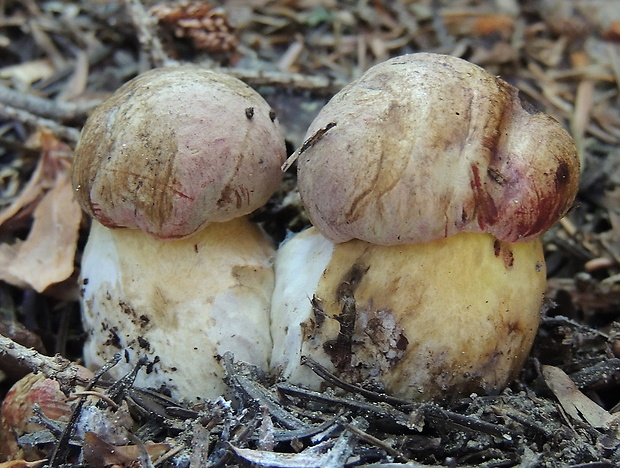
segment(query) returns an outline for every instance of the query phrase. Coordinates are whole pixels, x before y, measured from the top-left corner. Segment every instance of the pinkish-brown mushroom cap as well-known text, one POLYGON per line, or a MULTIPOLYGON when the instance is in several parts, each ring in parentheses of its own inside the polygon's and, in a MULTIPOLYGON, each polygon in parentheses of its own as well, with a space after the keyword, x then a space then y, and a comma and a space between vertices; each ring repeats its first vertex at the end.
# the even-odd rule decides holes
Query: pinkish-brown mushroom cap
POLYGON ((188 236, 209 223, 226 221, 249 213, 263 205, 277 188, 281 178, 280 167, 285 157, 285 144, 274 112, 261 96, 246 84, 231 76, 192 66, 183 66, 152 70, 137 77, 124 85, 94 111, 85 125, 75 152, 73 182, 77 198, 84 210, 108 227, 138 228, 157 238, 179 238, 188 236))
POLYGON ((488 232, 505 241, 513 242, 538 236, 558 220, 570 207, 578 189, 579 163, 573 139, 556 120, 525 105, 519 98, 517 89, 479 67, 459 58, 427 53, 418 53, 394 58, 369 69, 361 78, 344 88, 321 111, 307 132, 309 143, 298 159, 299 189, 310 219, 326 237, 338 243, 355 238, 378 244, 409 244, 444 238, 461 231, 488 232))

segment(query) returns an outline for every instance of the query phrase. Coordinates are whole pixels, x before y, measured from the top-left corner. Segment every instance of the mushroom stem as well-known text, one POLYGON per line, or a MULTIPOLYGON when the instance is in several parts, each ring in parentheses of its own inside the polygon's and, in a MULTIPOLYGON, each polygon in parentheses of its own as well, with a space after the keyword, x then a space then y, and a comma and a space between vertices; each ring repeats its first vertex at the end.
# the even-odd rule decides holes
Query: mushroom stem
POLYGON ((135 229, 109 229, 94 220, 82 261, 82 296, 83 322, 88 335, 83 355, 89 367, 101 366, 120 350, 125 350, 125 357, 110 373, 117 378, 129 372, 141 357, 147 356, 151 363, 137 378, 136 385, 155 388, 166 387, 175 396, 195 400, 220 396, 226 389, 219 357, 227 351, 232 351, 236 358, 266 368, 271 352, 271 341, 269 327, 269 311, 274 279, 272 264, 274 249, 264 232, 244 216, 224 223, 214 223, 185 239, 161 241, 135 229))
POLYGON ((542 247, 539 239, 515 243, 503 242, 485 233, 460 233, 441 240, 412 245, 383 246, 355 240, 335 245, 314 227, 288 241, 279 249, 276 259, 276 282, 272 305, 272 334, 274 345, 271 367, 291 382, 317 389, 320 380, 300 364, 300 357, 306 354, 347 381, 364 384, 379 384, 392 396, 420 400, 439 400, 474 392, 493 393, 499 391, 515 378, 528 354, 536 333, 546 280, 542 247))

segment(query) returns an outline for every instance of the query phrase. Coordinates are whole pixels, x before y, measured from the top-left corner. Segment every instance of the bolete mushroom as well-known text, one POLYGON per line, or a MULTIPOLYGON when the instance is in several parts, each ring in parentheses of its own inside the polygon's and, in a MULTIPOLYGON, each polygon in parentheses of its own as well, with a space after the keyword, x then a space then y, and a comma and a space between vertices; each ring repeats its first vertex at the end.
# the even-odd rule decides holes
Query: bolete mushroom
POLYGON ((309 127, 306 142, 298 152, 298 183, 301 196, 313 227, 291 239, 279 249, 276 261, 276 285, 272 303, 273 368, 290 381, 317 389, 320 380, 299 361, 305 354, 349 382, 382 386, 388 393, 402 398, 439 400, 474 392, 496 392, 506 386, 520 370, 535 338, 546 282, 543 252, 539 236, 568 211, 578 188, 579 163, 573 139, 557 121, 522 102, 516 88, 463 59, 421 52, 394 58, 375 66, 334 96, 309 127))
POLYGON ((173 396, 191 399, 220 396, 225 389, 218 357, 231 350, 237 358, 265 368, 270 356, 269 310, 273 284, 273 248, 265 233, 244 216, 262 206, 279 185, 286 147, 274 112, 258 93, 235 77, 192 66, 182 66, 148 71, 125 84, 92 113, 84 127, 74 155, 73 182, 78 202, 94 219, 82 260, 82 316, 87 335, 84 356, 89 368, 102 365, 120 350, 125 357, 111 372, 116 378, 130 371, 142 356, 150 359, 146 371, 138 374, 136 385, 158 388, 165 387, 173 396))

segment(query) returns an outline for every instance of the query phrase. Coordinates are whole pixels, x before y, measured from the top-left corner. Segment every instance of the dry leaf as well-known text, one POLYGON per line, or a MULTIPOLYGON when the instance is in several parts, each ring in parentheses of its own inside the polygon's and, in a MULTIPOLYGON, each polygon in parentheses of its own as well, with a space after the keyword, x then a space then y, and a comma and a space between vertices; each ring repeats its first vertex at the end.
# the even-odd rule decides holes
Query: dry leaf
POLYGON ((82 451, 84 462, 96 468, 105 468, 110 466, 131 468, 139 466, 149 466, 151 465, 137 464, 146 452, 149 459, 158 458, 170 449, 170 445, 161 443, 156 444, 152 443, 141 446, 135 445, 118 446, 109 444, 103 440, 93 432, 85 432, 84 441, 82 451))
POLYGON ((69 101, 77 98, 83 94, 86 88, 88 77, 89 67, 88 54, 82 51, 77 53, 77 58, 75 64, 75 69, 69 80, 67 82, 62 92, 59 94, 58 99, 62 101, 69 101))
POLYGON ((323 443, 316 446, 326 450, 323 452, 319 452, 312 447, 306 449, 299 453, 285 453, 260 450, 256 450, 231 446, 232 449, 237 456, 257 466, 266 467, 308 468, 319 468, 325 465, 326 461, 330 454, 327 444, 323 443))
POLYGON ((58 382, 47 378, 41 373, 36 374, 29 374, 14 384, 5 396, 1 409, 0 426, 0 453, 4 459, 13 459, 24 458, 30 460, 36 460, 44 457, 49 446, 45 448, 37 445, 21 444, 17 440, 24 435, 35 433, 45 428, 30 419, 34 416, 34 405, 38 406, 46 417, 58 421, 66 422, 70 419, 74 404, 68 401, 66 396, 61 390, 58 382))
POLYGON ((20 245, 24 242, 20 240, 16 240, 13 244, 6 244, 4 243, 0 244, 0 280, 23 289, 27 289, 30 287, 28 283, 20 278, 11 274, 9 268, 14 262, 20 247, 20 245))
POLYGON ((563 409, 572 417, 578 421, 584 421, 596 428, 608 428, 614 419, 612 415, 579 391, 575 384, 565 372, 558 368, 553 366, 542 366, 542 373, 546 383, 558 400, 563 409))
POLYGON ((34 212, 34 223, 26 241, 20 243, 15 257, 7 269, 10 275, 27 283, 38 292, 43 292, 48 286, 65 280, 71 275, 74 269, 74 256, 76 248, 81 217, 81 209, 74 198, 70 179, 67 173, 57 179, 57 185, 46 193, 34 212))
POLYGON ((6 230, 10 220, 16 217, 20 218, 33 212, 36 205, 44 193, 55 185, 56 180, 59 174, 69 172, 71 150, 67 145, 61 142, 49 131, 41 130, 31 139, 33 146, 41 148, 41 156, 36 168, 27 184, 17 198, 6 208, 0 212, 0 228, 6 230))
POLYGON ((25 89, 35 82, 41 80, 48 78, 53 75, 55 69, 52 63, 49 59, 39 59, 0 68, 0 78, 9 79, 15 84, 18 89, 25 89))
POLYGON ((31 288, 39 292, 45 291, 49 286, 63 281, 70 277, 74 269, 74 257, 76 249, 81 218, 81 210, 74 197, 70 181, 69 162, 66 156, 69 149, 48 132, 41 132, 42 154, 38 165, 30 181, 17 199, 5 210, 0 215, 0 224, 5 223, 13 218, 34 211, 34 220, 31 230, 26 240, 0 245, 0 279, 22 288, 31 288))
POLYGON ((507 40, 514 31, 515 17, 511 15, 503 14, 468 11, 448 11, 443 16, 445 23, 451 33, 478 37, 487 36, 495 34, 507 40))
POLYGON ((36 468, 44 466, 48 459, 44 459, 36 461, 32 461, 30 462, 25 460, 19 459, 21 460, 16 460, 0 463, 0 468, 36 468))

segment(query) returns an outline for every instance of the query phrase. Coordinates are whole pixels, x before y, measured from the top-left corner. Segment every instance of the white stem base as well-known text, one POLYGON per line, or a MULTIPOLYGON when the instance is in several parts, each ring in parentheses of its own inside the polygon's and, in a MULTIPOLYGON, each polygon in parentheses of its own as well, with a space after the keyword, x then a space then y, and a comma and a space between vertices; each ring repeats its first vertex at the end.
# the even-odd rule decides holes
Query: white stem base
POLYGON ((220 358, 227 351, 233 351, 235 358, 266 368, 270 357, 272 345, 269 327, 269 309, 274 280, 272 264, 274 250, 264 233, 244 217, 224 223, 215 223, 186 239, 165 241, 155 239, 137 230, 121 229, 111 230, 94 221, 82 261, 82 315, 87 337, 84 353, 86 365, 92 368, 102 365, 118 352, 124 352, 121 362, 110 371, 115 379, 131 371, 140 357, 146 356, 152 363, 139 372, 135 385, 157 389, 166 388, 174 396, 196 401, 202 398, 216 398, 226 390, 220 358))

